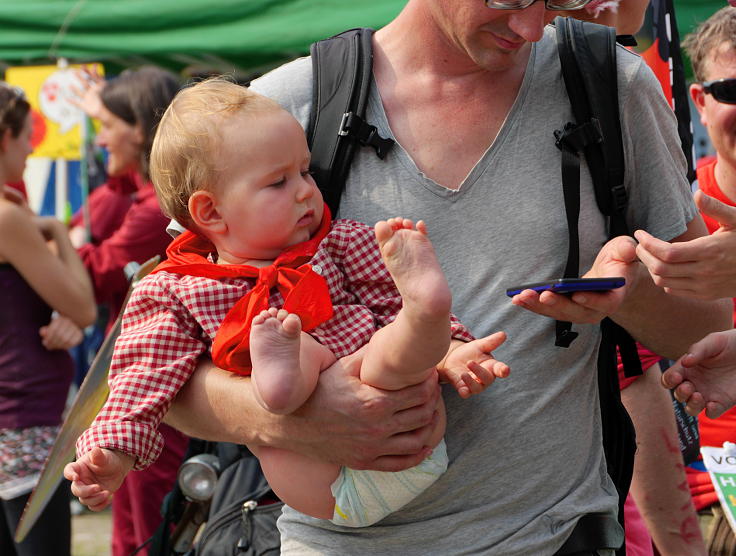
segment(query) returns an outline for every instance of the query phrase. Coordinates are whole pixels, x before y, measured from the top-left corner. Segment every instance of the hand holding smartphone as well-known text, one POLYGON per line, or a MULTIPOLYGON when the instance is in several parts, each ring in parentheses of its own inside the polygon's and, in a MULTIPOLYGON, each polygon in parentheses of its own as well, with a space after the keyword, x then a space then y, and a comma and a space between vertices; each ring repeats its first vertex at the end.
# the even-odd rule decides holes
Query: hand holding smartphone
POLYGON ((603 277, 601 278, 563 278, 534 283, 530 283, 512 287, 506 290, 506 295, 512 297, 527 289, 530 289, 540 293, 544 291, 551 291, 555 293, 570 294, 580 291, 591 291, 598 292, 607 291, 622 287, 625 283, 625 278, 621 277, 603 277))

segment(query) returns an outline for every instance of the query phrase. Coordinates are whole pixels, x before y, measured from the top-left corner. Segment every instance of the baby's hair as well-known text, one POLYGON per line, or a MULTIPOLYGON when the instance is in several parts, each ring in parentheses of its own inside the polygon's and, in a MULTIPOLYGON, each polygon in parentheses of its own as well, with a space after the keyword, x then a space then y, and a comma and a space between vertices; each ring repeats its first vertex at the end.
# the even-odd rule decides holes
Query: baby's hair
POLYGON ((267 98, 222 77, 215 77, 183 89, 178 93, 165 112, 158 127, 153 143, 150 162, 151 177, 163 212, 186 227, 195 229, 187 207, 190 196, 197 190, 215 190, 220 169, 218 153, 223 139, 220 127, 226 119, 239 115, 253 115, 282 110, 278 104, 267 98))

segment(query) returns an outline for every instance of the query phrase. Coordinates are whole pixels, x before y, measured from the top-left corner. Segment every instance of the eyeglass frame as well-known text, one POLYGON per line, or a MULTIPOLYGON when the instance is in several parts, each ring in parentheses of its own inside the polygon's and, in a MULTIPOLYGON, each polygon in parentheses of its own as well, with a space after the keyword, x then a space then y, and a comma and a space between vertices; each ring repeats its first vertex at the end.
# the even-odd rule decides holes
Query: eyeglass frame
MULTIPOLYGON (((700 83, 703 89, 706 94, 710 94, 716 101, 723 104, 736 105, 736 96, 732 101, 728 101, 720 100, 717 95, 713 94, 713 86, 725 82, 736 82, 736 78, 722 78, 720 79, 712 80, 700 83)), ((736 84, 734 88, 736 91, 736 84)))
MULTIPOLYGON (((484 0, 484 3, 487 8, 503 10, 518 10, 525 9, 529 7, 538 0, 519 0, 523 2, 527 1, 527 5, 514 7, 512 6, 505 6, 489 5, 496 0, 484 0)), ((550 7, 549 3, 555 0, 544 0, 545 9, 551 11, 575 11, 583 8, 593 0, 588 0, 579 6, 574 8, 564 7, 550 7)))

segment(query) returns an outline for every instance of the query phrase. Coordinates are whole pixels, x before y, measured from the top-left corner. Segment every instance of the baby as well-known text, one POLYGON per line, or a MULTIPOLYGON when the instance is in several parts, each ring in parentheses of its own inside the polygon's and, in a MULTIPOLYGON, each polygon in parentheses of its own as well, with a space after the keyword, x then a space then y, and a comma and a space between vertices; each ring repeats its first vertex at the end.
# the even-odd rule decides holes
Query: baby
MULTIPOLYGON (((320 372, 365 345, 360 377, 363 382, 389 391, 420 383, 436 372, 464 397, 480 392, 497 378, 508 376, 509 368, 490 353, 506 339, 502 332, 477 340, 450 314, 451 295, 423 223, 396 217, 376 224, 375 229, 350 220, 333 221, 309 170, 310 155, 302 128, 292 116, 270 100, 219 78, 182 90, 164 114, 153 145, 150 170, 163 211, 189 228, 169 245, 167 260, 137 285, 128 304, 111 366, 109 399, 94 422, 77 443, 78 459, 64 470, 75 494, 94 511, 104 508, 128 471, 145 468, 157 458, 162 444, 157 428, 179 389, 191 375, 200 356, 209 350, 219 368, 251 376, 257 401, 268 411, 287 414, 298 408, 313 392, 320 372)), ((417 467, 396 473, 351 470, 282 449, 249 444, 274 491, 285 503, 306 514, 348 526, 368 526, 399 509, 432 484, 447 468, 444 406, 439 402, 440 417, 431 437, 432 453, 417 467)))

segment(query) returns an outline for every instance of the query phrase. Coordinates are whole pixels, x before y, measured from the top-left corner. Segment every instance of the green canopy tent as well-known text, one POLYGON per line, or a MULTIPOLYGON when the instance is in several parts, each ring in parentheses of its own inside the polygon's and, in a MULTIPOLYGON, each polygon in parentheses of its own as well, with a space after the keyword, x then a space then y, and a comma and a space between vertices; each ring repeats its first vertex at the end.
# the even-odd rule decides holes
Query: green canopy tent
MULTIPOLYGON (((400 11, 406 0, 372 0, 365 2, 354 0, 17 0, 2 2, 0 13, 0 71, 6 66, 48 63, 64 57, 71 62, 102 61, 113 74, 122 67, 151 63, 177 70, 192 68, 242 74, 266 69, 295 56, 305 54, 310 43, 345 29, 358 26, 381 27, 400 11)), ((726 0, 675 0, 677 21, 681 37, 723 5, 726 0)))
POLYGON ((102 61, 112 74, 123 67, 150 63, 176 70, 193 67, 221 72, 242 73, 262 70, 307 52, 310 43, 349 28, 358 26, 381 27, 393 18, 404 5, 404 0, 372 0, 368 3, 348 0, 25 0, 4 3, 0 12, 0 70, 10 66, 49 63, 63 57, 70 62, 102 61))

